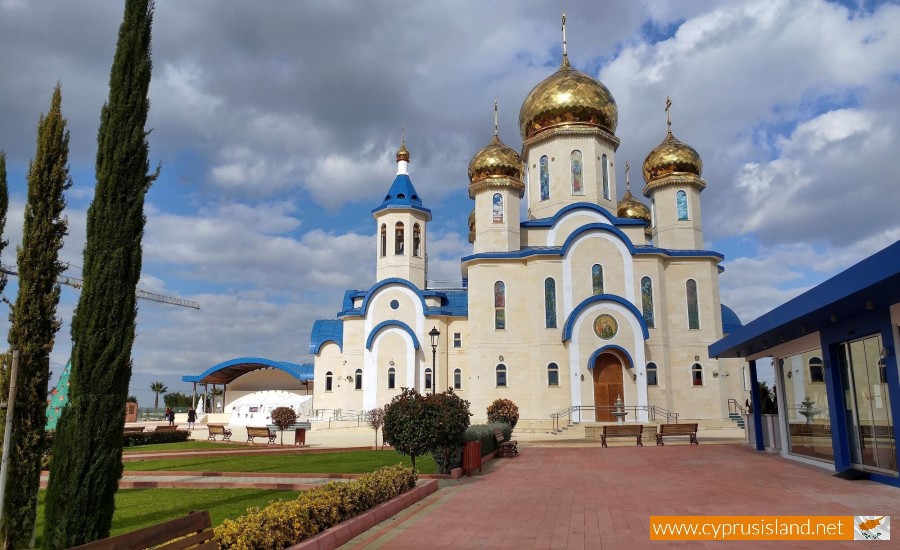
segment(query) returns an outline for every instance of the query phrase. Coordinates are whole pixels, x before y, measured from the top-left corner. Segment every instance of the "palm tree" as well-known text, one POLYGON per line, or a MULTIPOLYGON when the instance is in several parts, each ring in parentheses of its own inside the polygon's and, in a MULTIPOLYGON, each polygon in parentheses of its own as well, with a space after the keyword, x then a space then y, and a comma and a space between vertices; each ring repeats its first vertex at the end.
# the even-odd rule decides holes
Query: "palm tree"
POLYGON ((158 403, 159 395, 167 393, 168 390, 164 383, 160 382, 155 382, 151 384, 151 391, 155 393, 154 410, 158 409, 158 403))

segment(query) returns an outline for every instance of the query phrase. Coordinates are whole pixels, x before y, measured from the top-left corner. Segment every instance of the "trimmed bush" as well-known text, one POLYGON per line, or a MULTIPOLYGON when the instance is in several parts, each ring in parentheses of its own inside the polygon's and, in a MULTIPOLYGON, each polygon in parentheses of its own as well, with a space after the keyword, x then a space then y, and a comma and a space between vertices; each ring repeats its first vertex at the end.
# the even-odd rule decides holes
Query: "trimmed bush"
POLYGON ((512 429, 514 429, 519 419, 519 410, 515 403, 507 399, 497 399, 492 404, 487 407, 487 419, 489 423, 500 422, 505 422, 509 424, 512 429))
POLYGON ((494 429, 500 429, 507 440, 511 439, 512 428, 509 424, 502 422, 494 423, 474 425, 469 426, 463 437, 465 441, 481 441, 482 445, 482 456, 489 454, 497 449, 497 443, 494 434, 494 429))
POLYGON ((123 447, 132 447, 155 444, 184 442, 188 440, 190 435, 188 431, 184 430, 177 430, 169 432, 154 432, 156 431, 147 432, 129 433, 123 434, 123 447))
POLYGON ((348 482, 332 482, 300 494, 297 499, 288 501, 277 501, 262 509, 250 508, 247 514, 233 520, 226 520, 214 530, 221 549, 246 550, 280 550, 302 541, 399 495, 414 487, 416 483, 416 473, 411 469, 400 465, 393 467, 385 467, 348 482))

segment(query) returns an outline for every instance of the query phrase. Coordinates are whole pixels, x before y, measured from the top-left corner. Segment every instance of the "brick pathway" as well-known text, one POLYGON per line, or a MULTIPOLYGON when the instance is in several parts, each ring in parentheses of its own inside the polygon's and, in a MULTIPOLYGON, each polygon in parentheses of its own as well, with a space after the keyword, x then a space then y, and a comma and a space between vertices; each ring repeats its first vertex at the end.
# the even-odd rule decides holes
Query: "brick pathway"
MULTIPOLYGON (((485 475, 442 484, 445 488, 346 544, 342 549, 501 548, 722 548, 722 542, 649 542, 649 515, 889 515, 900 518, 900 489, 866 481, 848 481, 833 477, 830 470, 801 464, 739 445, 708 445, 692 446, 668 444, 664 447, 558 448, 527 448, 514 460, 494 460, 485 467, 485 475)), ((732 542, 726 546, 795 548, 856 547, 856 543, 732 542)))

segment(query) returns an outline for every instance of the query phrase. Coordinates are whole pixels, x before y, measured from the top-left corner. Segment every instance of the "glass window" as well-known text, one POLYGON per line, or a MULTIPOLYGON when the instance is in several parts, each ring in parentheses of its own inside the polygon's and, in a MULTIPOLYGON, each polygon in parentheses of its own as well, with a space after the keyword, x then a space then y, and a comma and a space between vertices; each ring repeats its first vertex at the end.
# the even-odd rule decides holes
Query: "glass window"
POLYGON ((460 348, 461 346, 461 333, 456 332, 458 333, 454 333, 453 340, 454 348, 460 348))
POLYGON ((824 365, 822 359, 818 357, 814 357, 810 359, 808 364, 809 368, 809 374, 811 382, 824 382, 824 374, 823 369, 824 365))
POLYGON ((695 280, 689 279, 686 283, 686 293, 687 309, 689 329, 700 329, 699 312, 698 299, 697 284, 695 280))
POLYGON ((545 324, 546 328, 554 329, 557 328, 556 293, 555 281, 552 277, 545 280, 545 324))
POLYGON ((557 363, 550 363, 548 366, 548 386, 559 386, 559 369, 557 363))
POLYGON ((540 158, 540 200, 548 200, 550 196, 549 181, 549 172, 548 157, 545 155, 540 158))
POLYGON ((395 254, 400 255, 404 254, 404 226, 402 222, 397 222, 395 229, 395 254))
POLYGON ((499 364, 496 368, 496 387, 507 387, 507 367, 503 364, 499 364))
POLYGON ((604 290, 603 271, 602 266, 598 264, 594 264, 592 268, 592 290, 594 295, 603 294, 604 290))
POLYGON ((394 367, 390 367, 388 370, 388 389, 395 389, 396 377, 396 372, 394 367))
POLYGON ((693 386, 703 386, 703 375, 702 366, 698 363, 694 363, 691 370, 692 374, 692 378, 693 386))
POLYGON ((651 328, 655 327, 654 313, 653 308, 653 296, 652 281, 650 277, 645 276, 641 280, 642 307, 643 311, 643 316, 647 326, 651 328))
POLYGON ((362 388, 362 370, 360 369, 356 369, 355 374, 355 390, 361 390, 362 388))
POLYGON ((685 221, 689 220, 688 213, 687 197, 685 191, 679 190, 676 194, 676 199, 677 217, 678 221, 685 221))
POLYGON ((413 230, 413 256, 418 257, 420 256, 421 234, 420 228, 419 224, 415 224, 413 230))
POLYGON ((432 387, 432 369, 430 368, 426 368, 425 371, 425 389, 431 389, 432 387))
POLYGON ((647 382, 648 386, 658 386, 658 369, 656 364, 652 362, 647 364, 646 368, 647 382))
POLYGON ((495 319, 495 329, 505 329, 505 284, 501 281, 497 281, 494 286, 494 297, 495 319))
POLYGON ((331 371, 327 371, 325 377, 325 392, 329 392, 333 391, 333 374, 331 371))
POLYGON ((602 183, 603 193, 603 198, 609 200, 610 198, 609 168, 609 164, 607 155, 605 153, 601 158, 602 183))
POLYGON ((582 157, 582 152, 575 150, 570 153, 571 189, 571 193, 574 195, 583 195, 584 193, 582 157))
POLYGON ((492 201, 492 209, 493 223, 503 223, 504 219, 503 196, 499 193, 494 193, 492 201))
POLYGON ((380 242, 381 246, 381 255, 382 257, 386 255, 386 224, 382 224, 381 229, 381 238, 380 242))
POLYGON ((461 369, 455 369, 454 372, 454 389, 457 390, 461 389, 461 369))
POLYGON ((785 407, 789 452, 801 455, 831 461, 835 460, 831 434, 831 424, 826 387, 821 383, 814 383, 813 376, 814 365, 820 369, 824 367, 821 350, 817 348, 805 352, 782 358, 776 362, 776 375, 779 375, 784 392, 785 407))

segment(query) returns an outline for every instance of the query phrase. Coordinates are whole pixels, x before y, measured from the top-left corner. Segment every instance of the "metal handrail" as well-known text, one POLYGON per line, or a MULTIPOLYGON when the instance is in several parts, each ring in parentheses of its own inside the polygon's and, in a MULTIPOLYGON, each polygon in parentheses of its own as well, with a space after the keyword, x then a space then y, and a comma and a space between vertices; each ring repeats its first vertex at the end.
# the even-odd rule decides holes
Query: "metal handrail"
MULTIPOLYGON (((560 424, 560 420, 565 416, 567 420, 567 425, 572 424, 574 416, 576 422, 582 422, 582 411, 588 411, 596 413, 596 411, 605 410, 612 412, 616 410, 616 406, 571 406, 567 408, 550 415, 553 422, 553 430, 555 434, 561 431, 560 424)), ((646 405, 636 406, 633 405, 629 406, 622 406, 621 410, 626 412, 626 417, 630 414, 634 419, 639 411, 644 411, 648 413, 648 420, 653 421, 660 419, 665 419, 667 423, 677 423, 679 414, 655 405, 646 405)))
POLYGON ((728 403, 728 407, 729 415, 732 414, 738 413, 742 415, 746 414, 744 409, 734 398, 729 398, 728 403))

